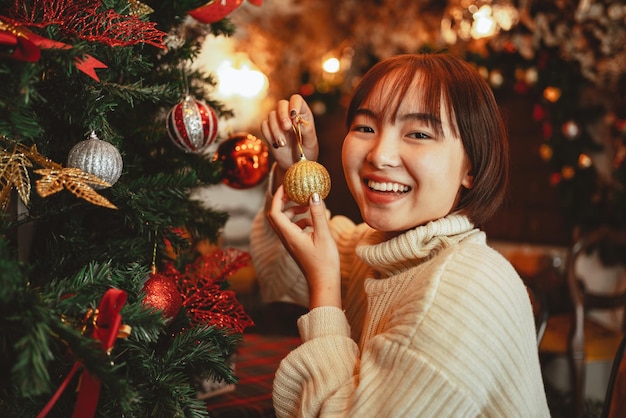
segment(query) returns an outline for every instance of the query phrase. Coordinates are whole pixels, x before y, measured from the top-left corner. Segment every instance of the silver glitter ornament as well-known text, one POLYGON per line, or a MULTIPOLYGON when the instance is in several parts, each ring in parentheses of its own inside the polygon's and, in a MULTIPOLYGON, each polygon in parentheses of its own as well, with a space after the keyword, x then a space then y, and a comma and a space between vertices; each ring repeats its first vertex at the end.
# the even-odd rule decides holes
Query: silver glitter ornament
MULTIPOLYGON (((94 175, 112 185, 120 178, 122 172, 123 164, 121 155, 116 147, 108 142, 99 139, 93 131, 87 140, 82 141, 76 144, 69 152, 67 163, 68 167, 78 168, 86 172, 94 175)), ((101 186, 93 186, 94 190, 104 188, 101 186)))

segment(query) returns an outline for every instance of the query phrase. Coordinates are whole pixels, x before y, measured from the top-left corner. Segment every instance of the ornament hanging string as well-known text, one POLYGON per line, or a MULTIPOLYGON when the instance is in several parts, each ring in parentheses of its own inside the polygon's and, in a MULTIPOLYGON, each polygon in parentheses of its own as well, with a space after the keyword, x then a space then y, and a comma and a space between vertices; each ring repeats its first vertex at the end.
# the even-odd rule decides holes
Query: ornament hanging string
POLYGON ((157 253, 157 246, 158 228, 155 232, 155 238, 153 248, 152 260, 151 267, 151 273, 156 275, 157 271, 156 263, 157 253))
POLYGON ((302 128, 301 130, 302 125, 308 125, 308 122, 302 118, 301 114, 297 114, 293 119, 292 128, 296 136, 297 144, 299 148, 300 154, 300 159, 302 160, 307 159, 304 154, 303 147, 302 128))

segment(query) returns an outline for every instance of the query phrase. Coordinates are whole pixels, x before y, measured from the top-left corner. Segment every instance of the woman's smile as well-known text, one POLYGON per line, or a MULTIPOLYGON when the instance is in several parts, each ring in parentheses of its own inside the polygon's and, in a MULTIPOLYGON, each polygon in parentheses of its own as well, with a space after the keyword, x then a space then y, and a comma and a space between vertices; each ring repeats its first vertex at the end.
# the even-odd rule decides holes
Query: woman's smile
POLYGON ((365 183, 372 191, 376 192, 391 193, 395 193, 400 194, 408 192, 411 188, 409 186, 394 182, 389 181, 383 182, 376 181, 369 179, 365 179, 365 183))

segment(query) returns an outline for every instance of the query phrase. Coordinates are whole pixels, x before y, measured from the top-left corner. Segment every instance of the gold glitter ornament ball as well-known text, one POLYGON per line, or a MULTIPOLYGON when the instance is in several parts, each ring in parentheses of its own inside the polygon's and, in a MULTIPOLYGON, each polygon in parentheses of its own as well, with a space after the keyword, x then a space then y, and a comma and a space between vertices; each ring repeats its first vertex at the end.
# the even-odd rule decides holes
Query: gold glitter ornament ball
POLYGON ((303 158, 291 166, 286 172, 283 180, 283 184, 285 191, 290 198, 292 200, 300 205, 307 205, 312 194, 316 192, 319 194, 321 199, 325 199, 329 194, 331 187, 330 175, 324 166, 316 162, 308 160, 303 158))

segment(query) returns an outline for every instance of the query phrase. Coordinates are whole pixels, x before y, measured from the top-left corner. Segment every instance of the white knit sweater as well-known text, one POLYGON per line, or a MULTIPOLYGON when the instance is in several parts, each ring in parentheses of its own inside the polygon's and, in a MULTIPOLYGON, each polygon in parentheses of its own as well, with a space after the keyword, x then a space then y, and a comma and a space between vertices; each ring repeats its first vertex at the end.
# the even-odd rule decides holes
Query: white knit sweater
MULTIPOLYGON (((453 214, 383 242, 382 235, 363 224, 355 225, 348 218, 337 216, 330 221, 341 255, 345 311, 332 307, 316 308, 300 318, 298 324, 303 343, 281 362, 274 381, 273 399, 277 417, 331 417, 485 417, 514 418, 549 417, 539 364, 532 310, 525 287, 510 263, 487 245, 485 235, 461 215, 453 214)), ((255 218, 251 238, 251 251, 265 301, 288 300, 308 306, 306 281, 269 226, 263 213, 255 218)))

